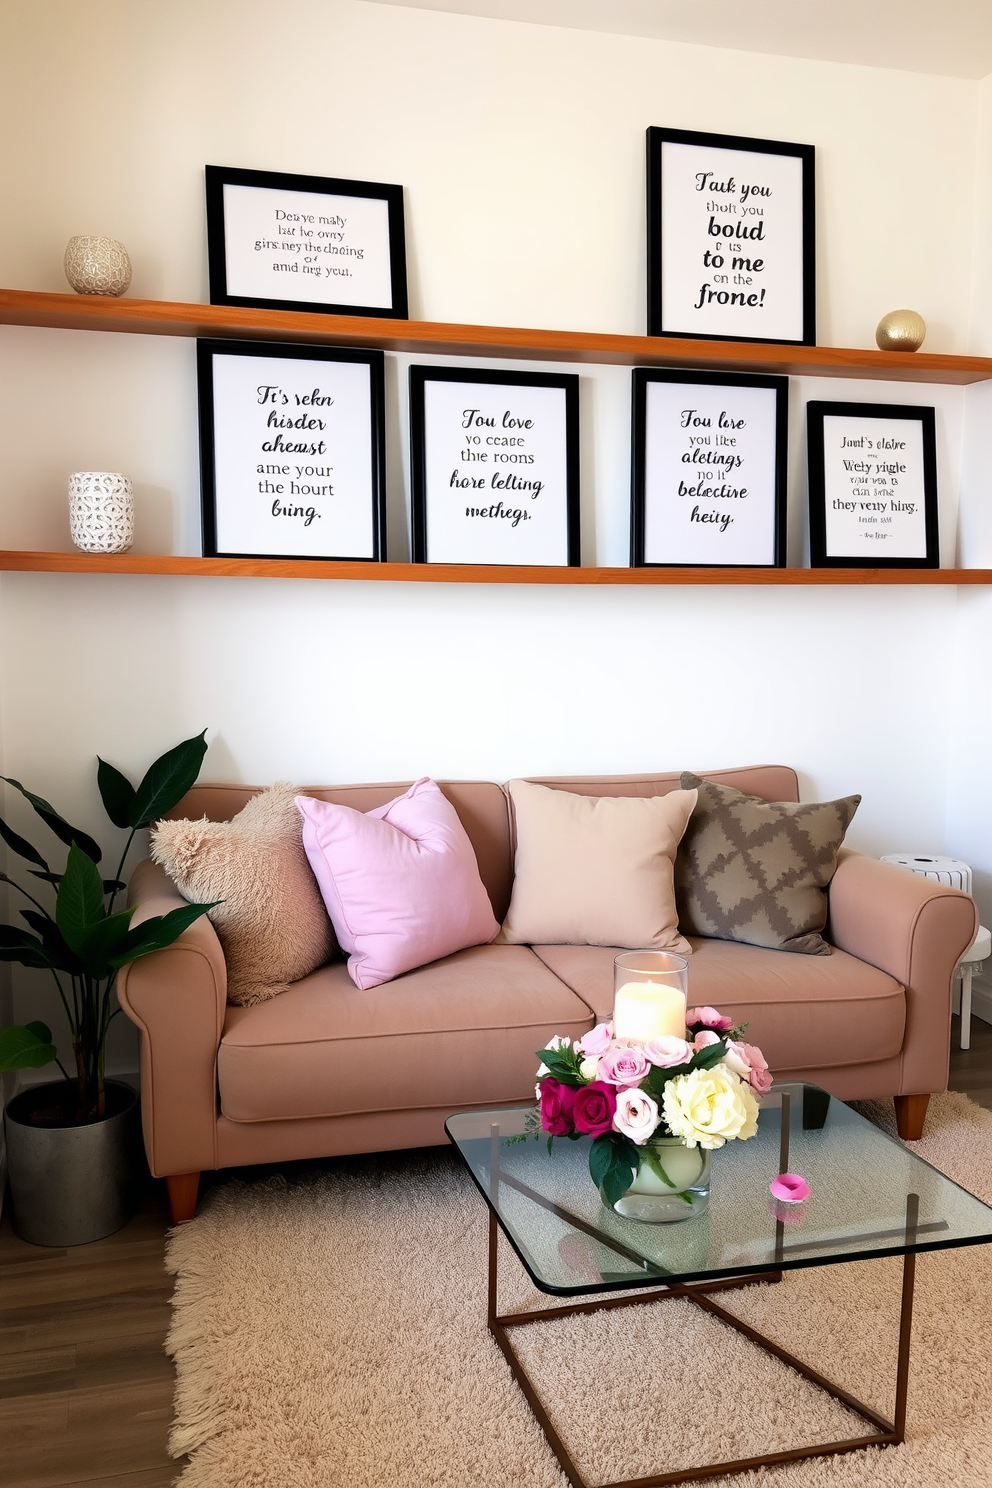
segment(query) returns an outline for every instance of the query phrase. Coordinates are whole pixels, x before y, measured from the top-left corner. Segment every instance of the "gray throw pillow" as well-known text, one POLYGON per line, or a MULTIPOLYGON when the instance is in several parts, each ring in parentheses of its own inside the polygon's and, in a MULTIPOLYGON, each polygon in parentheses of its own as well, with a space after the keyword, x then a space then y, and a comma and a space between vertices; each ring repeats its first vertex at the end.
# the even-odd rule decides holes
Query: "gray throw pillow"
POLYGON ((681 774, 681 788, 698 790, 697 802, 676 857, 675 881, 680 930, 687 934, 729 940, 805 954, 829 955, 831 948, 822 938, 828 907, 825 890, 836 868, 837 852, 862 797, 853 796, 830 802, 803 804, 767 801, 686 773, 681 774))

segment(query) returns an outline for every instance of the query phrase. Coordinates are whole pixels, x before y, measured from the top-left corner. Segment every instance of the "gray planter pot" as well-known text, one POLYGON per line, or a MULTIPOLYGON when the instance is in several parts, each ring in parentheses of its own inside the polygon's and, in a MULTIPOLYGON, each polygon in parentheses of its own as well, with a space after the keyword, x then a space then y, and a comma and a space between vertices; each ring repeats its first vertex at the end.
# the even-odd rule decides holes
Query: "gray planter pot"
POLYGON ((109 1116, 85 1125, 57 1125, 31 1118, 43 1107, 57 1107, 73 1087, 64 1080, 27 1088, 8 1102, 4 1115, 7 1154, 14 1227, 21 1238, 33 1244, 56 1247, 71 1246, 96 1240, 119 1230, 135 1214, 140 1192, 141 1160, 140 1114, 137 1092, 121 1082, 107 1080, 109 1116))

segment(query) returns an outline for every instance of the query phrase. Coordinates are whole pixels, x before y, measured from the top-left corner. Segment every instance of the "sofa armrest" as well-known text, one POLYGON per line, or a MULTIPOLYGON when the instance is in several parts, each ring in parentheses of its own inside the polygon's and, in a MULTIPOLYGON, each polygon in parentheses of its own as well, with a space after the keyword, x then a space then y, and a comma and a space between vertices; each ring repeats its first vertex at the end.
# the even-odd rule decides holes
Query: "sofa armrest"
MULTIPOLYGON (((225 1019, 227 980, 224 954, 212 923, 204 914, 172 946, 140 958, 120 970, 117 989, 121 1007, 141 1031, 141 1104, 145 1145, 151 1172, 156 1176, 191 1173, 216 1167, 217 1089, 216 1059, 225 1019)), ((130 883, 128 901, 135 907, 134 924, 187 903, 162 868, 147 860, 137 866, 130 883)))
POLYGON ((906 988, 906 1026, 902 1054, 901 1094, 923 1094, 945 1089, 948 1075, 950 1013, 954 974, 961 956, 972 943, 979 927, 978 909, 970 896, 898 867, 844 848, 829 890, 828 938, 839 948, 891 975, 906 988))

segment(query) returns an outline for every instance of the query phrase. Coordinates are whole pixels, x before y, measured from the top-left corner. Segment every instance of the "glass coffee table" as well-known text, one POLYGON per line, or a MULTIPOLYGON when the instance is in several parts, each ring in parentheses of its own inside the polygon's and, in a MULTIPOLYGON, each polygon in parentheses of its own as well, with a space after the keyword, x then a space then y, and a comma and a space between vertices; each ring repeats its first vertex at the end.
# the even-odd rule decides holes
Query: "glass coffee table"
MULTIPOLYGON (((992 1209, 834 1097, 814 1085, 776 1085, 762 1101, 757 1137, 729 1144, 715 1153, 708 1213, 679 1223, 649 1224, 623 1218, 604 1205, 588 1174, 588 1138, 556 1139, 550 1154, 545 1133, 533 1134, 534 1107, 457 1113, 445 1128, 489 1207, 489 1327, 573 1488, 587 1488, 510 1342, 510 1331, 527 1323, 674 1297, 687 1298, 791 1367, 863 1418, 872 1429, 864 1435, 638 1478, 636 1488, 648 1488, 904 1440, 916 1253, 992 1242, 992 1209), (784 1271, 882 1257, 904 1257, 893 1417, 888 1419, 720 1306, 710 1294, 727 1288, 780 1279, 784 1271), (497 1300, 497 1231, 502 1230, 536 1287, 549 1294, 582 1300, 547 1309, 499 1315, 497 1300), (805 1176, 812 1196, 801 1205, 786 1205, 770 1197, 769 1182, 786 1170, 805 1176), (622 1298, 601 1294, 638 1291, 622 1298)), ((627 1482, 602 1488, 634 1488, 627 1482)))

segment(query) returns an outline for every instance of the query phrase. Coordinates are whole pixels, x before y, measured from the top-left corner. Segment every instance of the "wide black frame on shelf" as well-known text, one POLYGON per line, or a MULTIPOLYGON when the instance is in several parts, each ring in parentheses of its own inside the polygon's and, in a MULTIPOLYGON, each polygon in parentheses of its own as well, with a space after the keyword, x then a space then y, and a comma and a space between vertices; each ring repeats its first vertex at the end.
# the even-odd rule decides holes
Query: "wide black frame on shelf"
MULTIPOLYGON (((647 285, 648 335, 795 345, 815 345, 815 151, 812 145, 653 126, 647 128, 647 285), (665 150, 682 147, 713 152, 730 151, 776 158, 793 157, 801 164, 797 204, 801 219, 797 227, 799 262, 785 265, 799 281, 786 297, 788 326, 797 334, 755 334, 761 328, 755 323, 767 304, 767 285, 757 278, 768 269, 766 253, 755 259, 740 254, 741 267, 726 274, 727 286, 712 279, 714 265, 710 261, 717 245, 727 242, 721 229, 734 225, 738 235, 733 241, 750 244, 750 231, 761 223, 768 200, 760 183, 737 181, 732 174, 717 182, 714 171, 692 173, 693 193, 706 197, 708 182, 699 176, 715 176, 708 194, 720 196, 719 211, 733 216, 734 224, 711 217, 704 242, 694 239, 684 217, 674 220, 665 211, 663 177, 665 150), (699 251, 699 304, 693 307, 690 297, 678 316, 670 309, 666 312, 666 244, 669 240, 674 244, 673 255, 699 251), (707 319, 691 326, 685 319, 686 309, 707 310, 707 319), (742 194, 747 186, 750 200, 723 201, 742 194), (727 326, 704 328, 715 317, 727 326), (752 272, 743 265, 757 262, 762 266, 752 272), (715 224, 721 231, 709 240, 715 224)), ((694 277, 691 294, 698 293, 694 277)), ((714 153, 715 166, 721 158, 714 153)))
MULTIPOLYGON (((576 567, 580 566, 579 375, 571 373, 547 373, 459 367, 416 365, 410 367, 411 511, 413 561, 419 563, 446 562, 528 566, 576 567), (429 440, 426 385, 431 382, 524 389, 559 390, 563 393, 564 443, 559 453, 564 465, 562 562, 545 558, 504 560, 487 557, 430 557, 430 506, 440 493, 430 489, 428 444, 429 440)), ((513 488, 495 486, 497 471, 486 461, 466 465, 465 472, 479 470, 478 480, 490 476, 490 490, 509 490, 511 499, 535 500, 542 492, 531 495, 527 487, 529 465, 520 478, 512 467, 506 473, 515 480, 513 488), (514 491, 521 490, 522 496, 514 498, 514 491)), ((489 436, 484 432, 488 425, 480 425, 482 439, 497 437, 513 440, 501 428, 489 436)), ((523 524, 509 516, 515 532, 523 524)), ((529 435, 520 433, 515 443, 522 444, 529 435)), ((458 471, 453 471, 448 486, 449 490, 458 471)), ((502 506, 502 496, 492 506, 502 506)))
MULTIPOLYGON (((205 175, 210 300, 211 304, 358 316, 408 319, 408 304, 403 189, 400 185, 207 165, 205 175), (324 268, 326 278, 351 277, 351 265, 363 261, 368 244, 344 243, 346 223, 341 223, 339 210, 329 205, 320 212, 320 198, 383 202, 386 209, 385 233, 372 246, 389 260, 379 279, 388 279, 389 292, 375 303, 357 303, 335 299, 293 298, 243 292, 245 269, 240 268, 242 291, 230 281, 231 255, 238 248, 233 227, 228 224, 224 189, 229 186, 267 192, 285 192, 296 213, 313 219, 311 224, 294 221, 285 238, 290 247, 297 243, 298 251, 289 255, 290 271, 318 277, 317 270, 324 268), (309 204, 295 200, 300 193, 314 198, 309 204), (313 210, 300 214, 302 204, 313 210)), ((248 255, 284 246, 277 230, 259 228, 256 220, 246 239, 248 255), (265 230, 276 234, 269 240, 256 234, 265 230)))
POLYGON ((939 527, 935 408, 931 406, 818 400, 807 403, 806 414, 811 567, 818 568, 909 569, 939 567, 939 527), (908 557, 897 552, 889 557, 874 548, 856 553, 838 551, 838 546, 851 546, 828 533, 827 500, 840 502, 856 517, 859 505, 864 509, 857 522, 878 533, 883 522, 882 505, 890 503, 886 526, 909 505, 914 488, 904 489, 900 478, 909 472, 890 442, 879 447, 877 427, 870 445, 846 444, 850 454, 840 459, 846 468, 843 478, 848 484, 842 492, 836 484, 833 498, 828 493, 824 420, 833 417, 867 422, 861 438, 872 439, 872 420, 911 421, 920 425, 919 461, 914 474, 916 487, 922 486, 922 532, 925 554, 908 557), (861 482, 872 500, 861 502, 856 484, 861 482))
MULTIPOLYGON (((719 568, 782 568, 786 566, 787 543, 787 482, 789 378, 775 374, 758 375, 647 367, 632 370, 631 554, 632 567, 719 568), (771 401, 773 424, 765 454, 772 466, 771 485, 760 494, 766 508, 768 561, 743 561, 740 556, 721 557, 719 547, 704 560, 694 561, 685 557, 648 558, 648 480, 650 427, 648 417, 648 389, 653 383, 688 387, 756 390, 773 393, 771 401)), ((718 521, 708 519, 734 514, 737 497, 714 496, 718 504, 699 516, 699 521, 713 527, 716 542, 723 540, 718 521)), ((739 432, 727 424, 724 439, 729 453, 735 450, 739 432)), ((691 464, 691 451, 686 447, 679 458, 689 476, 701 466, 691 464)), ((677 501, 690 492, 674 491, 672 499, 677 501)), ((703 454, 712 454, 715 447, 711 443, 703 454)), ((688 430, 693 425, 680 423, 680 429, 688 430)), ((709 428, 711 438, 715 436, 712 424, 709 428)))
MULTIPOLYGON (((384 352, 375 349, 341 348, 303 343, 259 342, 202 338, 197 341, 197 355, 203 557, 382 562, 386 558, 386 534, 384 352), (268 433, 269 450, 256 443, 254 451, 244 453, 245 469, 232 475, 218 455, 216 358, 252 358, 294 363, 367 367, 367 446, 359 439, 352 450, 340 441, 333 452, 318 453, 335 399, 315 386, 312 393, 263 382, 238 393, 242 418, 248 409, 259 410, 259 423, 246 434, 246 445, 268 433), (286 518, 306 530, 326 514, 314 503, 335 495, 333 484, 351 476, 345 460, 352 462, 355 484, 365 487, 354 501, 355 520, 368 537, 358 544, 369 551, 320 552, 289 540, 274 551, 265 547, 221 546, 223 512, 218 507, 232 498, 223 486, 232 479, 244 489, 250 479, 257 488, 250 494, 263 497, 252 520, 258 523, 267 504, 272 519, 286 518), (292 478, 293 465, 336 474, 328 486, 324 476, 292 478), (274 466, 288 464, 282 478, 269 473, 274 466), (312 436, 301 440, 312 453, 300 453, 298 434, 312 436)), ((365 390, 359 381, 352 390, 344 383, 338 391, 347 404, 340 409, 345 435, 354 433, 357 419, 366 412, 365 390)), ((308 389, 317 371, 299 385, 308 389)))

